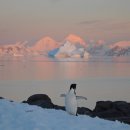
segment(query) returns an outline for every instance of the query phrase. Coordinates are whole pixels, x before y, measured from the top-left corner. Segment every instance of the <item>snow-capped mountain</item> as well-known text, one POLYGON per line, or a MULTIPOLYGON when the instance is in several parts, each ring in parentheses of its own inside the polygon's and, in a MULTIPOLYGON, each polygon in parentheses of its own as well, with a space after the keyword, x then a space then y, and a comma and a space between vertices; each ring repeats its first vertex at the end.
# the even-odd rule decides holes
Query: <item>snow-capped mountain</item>
POLYGON ((59 46, 57 42, 51 38, 49 37, 45 37, 36 42, 34 46, 33 45, 32 50, 36 51, 40 51, 38 52, 42 51, 46 51, 47 52, 56 48, 59 46))
POLYGON ((85 47, 86 48, 87 47, 87 43, 80 37, 76 35, 72 34, 71 34, 69 35, 68 35, 65 39, 63 43, 68 41, 69 42, 74 44, 78 47, 85 47))
POLYGON ((31 51, 27 45, 27 41, 23 42, 20 42, 13 44, 6 45, 0 46, 0 55, 5 55, 20 56, 28 55, 32 52, 31 51))
POLYGON ((96 42, 95 43, 93 39, 90 43, 87 43, 80 37, 73 34, 69 34, 62 42, 57 42, 51 38, 49 37, 45 37, 37 41, 33 46, 29 46, 29 42, 25 41, 26 42, 18 42, 14 44, 1 45, 0 48, 0 56, 6 55, 17 56, 36 55, 43 55, 57 57, 80 57, 84 58, 82 57, 97 56, 130 56, 130 41, 121 41, 116 43, 110 44, 105 43, 103 40, 100 40, 96 42))
POLYGON ((111 45, 110 44, 110 48, 113 48, 117 46, 122 48, 126 48, 130 47, 130 41, 119 41, 121 42, 117 42, 111 45))
POLYGON ((130 42, 128 41, 123 41, 115 43, 111 45, 110 44, 110 49, 107 51, 106 51, 105 55, 110 56, 130 56, 130 42))
POLYGON ((89 57, 89 53, 85 50, 85 48, 80 46, 80 43, 78 47, 78 43, 76 44, 69 42, 71 41, 66 41, 65 43, 58 48, 53 50, 48 53, 49 57, 50 56, 61 58, 74 57, 75 58, 79 57, 77 58, 88 58, 89 57))
POLYGON ((107 50, 108 52, 109 48, 107 45, 108 44, 89 44, 88 48, 87 49, 87 50, 91 56, 104 56, 107 50))
POLYGON ((20 42, 13 44, 4 45, 0 46, 0 55, 5 55, 18 56, 33 55, 41 55, 49 53, 47 52, 54 49, 58 47, 59 46, 57 42, 51 38, 49 37, 45 37, 41 39, 36 42, 32 47, 27 45, 28 42, 20 42))
POLYGON ((105 53, 105 55, 110 56, 130 56, 130 47, 126 48, 121 47, 117 46, 116 46, 112 48, 105 53))

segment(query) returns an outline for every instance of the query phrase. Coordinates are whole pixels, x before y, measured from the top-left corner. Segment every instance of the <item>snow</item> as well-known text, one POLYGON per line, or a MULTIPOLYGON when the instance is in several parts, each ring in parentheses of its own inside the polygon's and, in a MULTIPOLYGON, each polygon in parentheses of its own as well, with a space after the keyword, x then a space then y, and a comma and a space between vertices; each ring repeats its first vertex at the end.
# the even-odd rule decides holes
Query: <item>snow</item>
POLYGON ((0 130, 130 130, 130 126, 126 124, 118 122, 118 121, 112 122, 114 121, 109 121, 97 118, 92 118, 88 116, 84 115, 74 116, 70 115, 64 111, 60 110, 49 109, 45 109, 35 106, 29 106, 31 105, 21 103, 13 102, 8 101, 8 100, 3 99, 1 100, 0 101, 0 130))
POLYGON ((113 57, 126 56, 130 56, 130 41, 121 41, 114 43, 107 44, 104 40, 95 41, 91 39, 89 44, 85 42, 82 38, 76 35, 72 34, 70 34, 63 40, 59 42, 55 41, 55 40, 48 36, 44 37, 40 39, 32 46, 30 46, 30 42, 28 41, 23 41, 17 42, 13 44, 6 44, 0 45, 0 57, 8 56, 13 57, 18 57, 37 56, 41 56, 39 55, 45 56, 49 56, 59 58, 76 58, 78 59, 83 58, 88 59, 91 57, 96 57, 94 56, 101 57, 106 57, 104 56, 113 57))
POLYGON ((66 41, 72 42, 71 43, 76 45, 76 44, 86 48, 87 47, 87 43, 85 43, 85 41, 80 37, 74 34, 70 34, 65 38, 65 42, 66 41))
POLYGON ((63 45, 58 48, 60 49, 55 49, 50 51, 48 54, 49 56, 53 56, 59 58, 69 58, 67 57, 76 58, 88 58, 89 57, 89 53, 86 51, 84 47, 78 46, 78 44, 74 44, 69 41, 66 41, 63 45))
POLYGON ((7 55, 16 56, 20 56, 29 55, 31 53, 29 48, 27 44, 29 42, 25 41, 23 42, 18 42, 14 44, 5 45, 7 44, 0 46, 0 55, 2 56, 7 55))
POLYGON ((58 47, 58 43, 53 39, 51 37, 47 36, 48 37, 44 37, 40 39, 40 40, 36 42, 34 46, 31 48, 35 51, 49 51, 54 49, 58 47))
POLYGON ((71 56, 71 54, 75 49, 76 51, 76 49, 75 45, 74 45, 68 41, 64 44, 64 45, 60 47, 59 52, 55 55, 59 55, 60 53, 63 54, 63 53, 69 56, 71 56))
POLYGON ((110 44, 110 48, 113 48, 117 46, 122 48, 126 48, 130 47, 130 41, 120 41, 115 43, 114 42, 111 46, 110 44))
POLYGON ((98 44, 91 44, 93 45, 89 44, 89 45, 87 49, 87 50, 90 54, 92 56, 105 56, 106 51, 110 50, 109 49, 109 47, 105 44, 100 44, 102 43, 98 44))

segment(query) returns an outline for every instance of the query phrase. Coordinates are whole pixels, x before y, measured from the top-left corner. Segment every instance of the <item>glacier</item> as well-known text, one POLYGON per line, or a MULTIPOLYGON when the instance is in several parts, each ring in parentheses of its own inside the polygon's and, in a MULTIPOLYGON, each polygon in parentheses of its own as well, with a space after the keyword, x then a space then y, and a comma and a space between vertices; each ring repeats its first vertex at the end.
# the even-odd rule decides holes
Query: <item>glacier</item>
POLYGON ((67 57, 76 58, 88 58, 89 56, 89 54, 83 46, 78 43, 76 44, 74 44, 68 41, 67 40, 64 44, 57 49, 51 50, 48 54, 52 56, 53 54, 53 57, 62 58, 69 58, 67 57))

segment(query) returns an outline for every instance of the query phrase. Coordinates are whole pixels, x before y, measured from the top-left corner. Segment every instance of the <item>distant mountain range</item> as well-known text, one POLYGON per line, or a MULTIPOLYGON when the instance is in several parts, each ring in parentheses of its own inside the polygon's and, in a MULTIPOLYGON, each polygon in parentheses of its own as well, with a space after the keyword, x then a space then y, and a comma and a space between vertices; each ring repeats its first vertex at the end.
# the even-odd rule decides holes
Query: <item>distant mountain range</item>
POLYGON ((91 56, 130 56, 130 41, 122 41, 115 43, 111 44, 107 44, 101 40, 99 42, 87 43, 80 37, 76 35, 72 34, 69 34, 65 39, 60 42, 58 42, 53 39, 49 37, 44 37, 37 41, 33 46, 29 46, 29 42, 28 41, 15 43, 16 44, 1 45, 0 48, 0 56, 6 56, 4 55, 15 56, 19 56, 36 55, 44 55, 53 57, 64 58, 68 57, 83 58, 87 58, 91 56))
POLYGON ((3 56, 7 55, 16 56, 22 56, 31 54, 31 49, 30 48, 26 46, 27 42, 18 42, 18 43, 6 45, 0 46, 0 55, 3 56))
POLYGON ((116 46, 112 48, 107 51, 106 51, 105 55, 110 56, 130 56, 130 47, 128 47, 124 48, 119 46, 116 46))

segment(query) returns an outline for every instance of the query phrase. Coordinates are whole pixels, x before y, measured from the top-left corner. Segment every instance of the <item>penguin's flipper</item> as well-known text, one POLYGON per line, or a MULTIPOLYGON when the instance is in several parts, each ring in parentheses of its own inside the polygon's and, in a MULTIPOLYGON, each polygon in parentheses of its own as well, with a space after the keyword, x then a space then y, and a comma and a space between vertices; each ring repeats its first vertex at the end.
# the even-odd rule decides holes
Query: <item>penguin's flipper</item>
POLYGON ((61 94, 60 97, 66 97, 66 94, 61 94))
POLYGON ((76 99, 82 99, 87 100, 87 98, 82 96, 76 96, 76 99))

